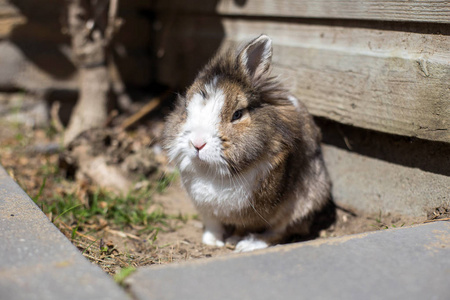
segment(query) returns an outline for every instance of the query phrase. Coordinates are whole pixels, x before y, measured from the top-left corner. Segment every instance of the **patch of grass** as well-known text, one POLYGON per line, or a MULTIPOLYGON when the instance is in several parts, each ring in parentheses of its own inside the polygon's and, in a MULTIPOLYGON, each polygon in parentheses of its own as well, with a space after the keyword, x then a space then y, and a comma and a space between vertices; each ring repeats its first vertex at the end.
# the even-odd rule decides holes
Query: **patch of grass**
POLYGON ((45 133, 46 137, 52 139, 57 136, 58 136, 58 132, 55 127, 54 125, 53 127, 53 120, 51 125, 46 127, 45 129, 45 133))
POLYGON ((388 227, 383 221, 382 216, 382 212, 380 209, 378 216, 374 218, 376 224, 372 224, 370 225, 378 230, 381 229, 388 229, 388 227))
POLYGON ((405 223, 400 224, 399 226, 397 226, 394 224, 393 223, 392 228, 404 227, 405 223))
POLYGON ((82 252, 82 254, 85 254, 88 249, 89 251, 89 247, 90 249, 92 245, 97 242, 98 239, 93 241, 88 245, 89 246, 85 248, 82 252))
MULTIPOLYGON (((19 148, 20 147, 25 147, 31 143, 31 137, 24 133, 20 132, 16 134, 15 135, 14 137, 19 148)), ((20 126, 19 124, 18 126, 20 126)))
POLYGON ((374 224, 372 224, 370 225, 378 230, 383 229, 389 229, 393 228, 404 227, 405 223, 404 223, 397 225, 385 220, 383 220, 383 215, 381 210, 380 209, 378 216, 374 218, 374 219, 376 223, 374 224), (389 225, 390 224, 392 225, 389 225))
POLYGON ((159 193, 163 193, 178 177, 179 173, 175 171, 175 172, 170 173, 166 173, 162 175, 162 177, 158 181, 156 189, 159 193))
POLYGON ((25 135, 22 133, 20 132, 16 134, 15 137, 16 141, 20 143, 22 143, 25 139, 25 135))
POLYGON ((36 199, 37 203, 47 215, 57 216, 53 221, 55 222, 60 219, 67 224, 74 225, 81 229, 87 224, 99 223, 101 218, 121 229, 123 229, 128 226, 140 228, 139 232, 150 232, 155 229, 160 227, 166 225, 165 220, 167 217, 161 210, 157 210, 150 213, 147 212, 147 208, 151 204, 149 200, 150 196, 148 190, 135 192, 131 192, 125 196, 118 196, 108 192, 98 189, 93 193, 88 195, 88 201, 84 203, 73 193, 65 195, 55 195, 52 201, 41 202, 36 199))
POLYGON ((78 204, 73 206, 69 208, 68 208, 62 212, 58 215, 57 216, 53 221, 54 222, 56 222, 58 218, 59 219, 62 216, 69 212, 70 211, 71 211, 77 208, 78 207, 79 207, 83 204, 78 204))
POLYGON ((75 226, 75 228, 74 226, 71 232, 71 240, 74 240, 76 238, 76 234, 78 230, 79 226, 75 226))
POLYGON ((58 164, 55 162, 51 162, 49 158, 47 156, 45 163, 42 165, 41 166, 39 171, 40 173, 41 174, 46 177, 51 175, 54 176, 55 176, 60 172, 58 164))
POLYGON ((114 279, 118 284, 123 285, 126 278, 136 271, 136 268, 131 266, 120 269, 114 276, 114 279))
POLYGON ((45 177, 44 176, 43 182, 40 187, 37 195, 32 198, 32 199, 36 204, 37 202, 41 196, 45 187, 47 178, 45 177))
POLYGON ((28 131, 26 129, 21 123, 12 123, 14 124, 10 124, 10 126, 13 126, 17 132, 14 135, 14 146, 19 147, 25 147, 31 144, 33 137, 33 135, 28 131))

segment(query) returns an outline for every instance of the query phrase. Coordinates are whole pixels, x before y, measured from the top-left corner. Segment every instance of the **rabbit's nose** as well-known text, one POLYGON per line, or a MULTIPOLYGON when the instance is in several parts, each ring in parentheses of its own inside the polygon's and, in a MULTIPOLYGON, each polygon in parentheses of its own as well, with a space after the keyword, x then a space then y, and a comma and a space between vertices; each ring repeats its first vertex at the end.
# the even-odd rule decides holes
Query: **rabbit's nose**
POLYGON ((195 139, 191 140, 191 143, 198 152, 205 147, 206 143, 202 138, 193 138, 195 139))

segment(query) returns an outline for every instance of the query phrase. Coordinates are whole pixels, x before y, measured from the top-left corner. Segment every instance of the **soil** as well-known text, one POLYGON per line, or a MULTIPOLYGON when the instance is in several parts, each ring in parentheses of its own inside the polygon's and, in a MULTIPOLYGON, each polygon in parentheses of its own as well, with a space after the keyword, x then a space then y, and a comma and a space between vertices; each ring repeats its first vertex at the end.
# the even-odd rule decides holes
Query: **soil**
MULTIPOLYGON (((122 227, 99 217, 87 222, 80 229, 75 223, 67 224, 57 217, 46 211, 46 204, 50 205, 57 195, 63 196, 73 192, 82 199, 94 189, 94 183, 84 180, 67 178, 67 172, 60 165, 61 154, 56 146, 61 139, 61 134, 51 129, 33 129, 22 126, 2 123, 0 127, 0 162, 7 171, 33 199, 39 196, 37 201, 47 215, 86 257, 110 274, 116 274, 121 268, 158 264, 164 264, 196 259, 204 259, 224 255, 232 255, 233 248, 229 247, 221 248, 206 246, 201 243, 202 225, 193 206, 177 180, 173 181, 162 193, 155 192, 150 200, 142 199, 142 201, 151 201, 148 211, 162 210, 167 220, 157 229, 141 233, 141 226, 128 226, 122 227), (42 178, 46 178, 45 187, 42 178)), ((427 217, 415 218, 382 213, 370 214, 356 211, 352 208, 338 206, 337 211, 337 220, 330 228, 321 231, 318 238, 321 239, 389 228, 413 225, 425 221, 427 217)), ((448 215, 448 210, 438 210, 429 214, 429 220, 448 215)), ((168 166, 161 166, 161 159, 158 167, 164 169, 168 166)))

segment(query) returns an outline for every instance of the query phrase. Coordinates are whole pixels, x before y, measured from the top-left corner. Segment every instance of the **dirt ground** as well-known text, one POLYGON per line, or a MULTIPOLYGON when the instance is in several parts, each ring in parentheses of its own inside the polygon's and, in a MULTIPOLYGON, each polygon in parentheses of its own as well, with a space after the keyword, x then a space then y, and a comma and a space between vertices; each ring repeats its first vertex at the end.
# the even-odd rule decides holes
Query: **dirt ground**
MULTIPOLYGON (((48 209, 56 200, 68 195, 75 195, 82 205, 88 206, 84 198, 95 189, 92 184, 66 177, 60 166, 60 152, 56 146, 61 139, 61 134, 51 129, 32 129, 20 125, 2 123, 0 127, 0 162, 7 171, 36 202, 54 223, 88 259, 102 267, 108 273, 114 275, 124 268, 156 264, 164 264, 196 259, 203 259, 223 255, 231 255, 233 249, 212 247, 201 244, 202 225, 193 206, 177 180, 172 181, 169 186, 159 192, 154 190, 148 198, 139 199, 139 204, 150 214, 156 211, 162 212, 162 217, 155 229, 143 231, 144 226, 137 224, 122 226, 104 217, 93 215, 80 226, 76 221, 63 218, 55 215, 48 209)), ((366 214, 356 211, 349 207, 337 207, 337 222, 329 228, 320 232, 319 239, 334 237, 357 233, 411 225, 424 222, 426 218, 410 218, 402 216, 381 213, 375 214, 366 214)))

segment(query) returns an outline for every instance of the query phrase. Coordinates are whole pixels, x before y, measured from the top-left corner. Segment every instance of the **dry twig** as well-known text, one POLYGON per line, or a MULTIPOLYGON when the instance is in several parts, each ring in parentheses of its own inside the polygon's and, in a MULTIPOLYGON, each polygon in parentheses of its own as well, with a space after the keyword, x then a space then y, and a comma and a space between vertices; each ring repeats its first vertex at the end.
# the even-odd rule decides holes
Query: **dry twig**
MULTIPOLYGON (((85 235, 77 231, 75 231, 75 235, 76 234, 93 242, 97 241, 96 240, 96 239, 90 236, 85 235)), ((58 223, 67 229, 71 231, 74 229, 70 226, 64 223, 63 221, 59 220, 58 223)))
POLYGON ((152 111, 157 107, 158 107, 161 102, 161 98, 165 98, 164 97, 167 93, 168 92, 161 97, 156 97, 151 100, 145 105, 136 113, 129 117, 129 118, 125 119, 121 126, 121 130, 125 130, 134 124, 138 121, 143 117, 152 111))
POLYGON ((130 233, 128 233, 111 229, 106 229, 106 231, 112 234, 117 235, 123 237, 127 237, 131 239, 137 240, 138 241, 142 241, 140 240, 142 239, 137 236, 130 233))

